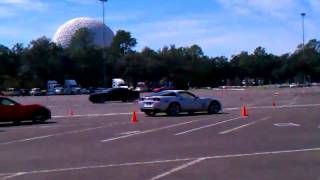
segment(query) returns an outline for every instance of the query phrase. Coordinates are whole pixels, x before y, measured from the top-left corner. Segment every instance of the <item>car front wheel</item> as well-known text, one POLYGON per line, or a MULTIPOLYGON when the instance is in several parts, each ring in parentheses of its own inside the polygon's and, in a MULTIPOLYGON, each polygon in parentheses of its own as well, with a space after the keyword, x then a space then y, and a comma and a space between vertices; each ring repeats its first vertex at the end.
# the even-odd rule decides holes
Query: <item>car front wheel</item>
POLYGON ((208 114, 217 114, 220 110, 220 104, 218 102, 214 101, 212 102, 211 102, 208 108, 208 114))
POLYGON ((33 123, 41 123, 46 121, 47 119, 47 114, 43 111, 39 111, 34 114, 32 119, 33 123))

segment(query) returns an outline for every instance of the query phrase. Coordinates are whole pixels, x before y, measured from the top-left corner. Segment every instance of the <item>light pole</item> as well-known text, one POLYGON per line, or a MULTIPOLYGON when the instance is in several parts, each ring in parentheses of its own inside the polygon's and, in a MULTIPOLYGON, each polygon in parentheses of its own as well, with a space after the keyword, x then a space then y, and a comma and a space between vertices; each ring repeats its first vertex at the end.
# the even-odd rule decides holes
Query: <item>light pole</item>
MULTIPOLYGON (((304 56, 305 58, 305 19, 306 13, 302 13, 300 14, 302 18, 302 61, 306 60, 305 59, 304 56)), ((303 79, 305 85, 306 82, 306 76, 304 72, 304 76, 303 79)))
POLYGON ((105 33, 105 3, 109 0, 98 0, 102 2, 102 13, 103 23, 102 36, 103 44, 102 49, 102 53, 103 69, 103 86, 106 87, 107 87, 107 83, 106 70, 106 54, 105 50, 106 46, 105 33))
POLYGON ((305 22, 305 19, 306 13, 301 13, 302 21, 302 33, 303 45, 303 49, 304 51, 305 41, 305 24, 304 26, 305 22))

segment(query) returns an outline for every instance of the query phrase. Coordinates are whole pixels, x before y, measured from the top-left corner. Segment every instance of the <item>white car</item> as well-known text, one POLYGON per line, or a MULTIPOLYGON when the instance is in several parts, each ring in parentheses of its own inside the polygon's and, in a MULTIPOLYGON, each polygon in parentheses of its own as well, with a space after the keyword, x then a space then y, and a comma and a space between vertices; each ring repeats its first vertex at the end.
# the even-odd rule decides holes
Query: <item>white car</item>
POLYGON ((218 113, 222 110, 222 106, 220 102, 216 99, 210 98, 201 98, 187 91, 181 90, 167 90, 158 93, 152 94, 149 96, 144 97, 139 99, 139 106, 142 112, 143 112, 149 116, 155 116, 157 113, 164 112, 171 116, 175 116, 182 112, 187 112, 191 114, 195 112, 200 112, 205 111, 210 114, 214 114, 218 113))

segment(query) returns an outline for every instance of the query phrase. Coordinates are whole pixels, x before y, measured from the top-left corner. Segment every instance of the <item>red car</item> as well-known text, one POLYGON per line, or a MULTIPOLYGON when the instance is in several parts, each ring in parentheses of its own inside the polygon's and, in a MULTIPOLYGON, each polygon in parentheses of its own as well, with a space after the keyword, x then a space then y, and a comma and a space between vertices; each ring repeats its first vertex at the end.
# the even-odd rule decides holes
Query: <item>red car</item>
POLYGON ((155 94, 156 93, 166 90, 173 90, 176 88, 172 87, 161 87, 159 88, 155 88, 152 90, 155 94))
POLYGON ((28 120, 32 120, 34 123, 38 123, 43 122, 49 119, 51 119, 51 111, 47 108, 43 106, 35 104, 33 105, 22 105, 8 98, 2 97, 0 97, 0 122, 9 122, 11 121, 15 123, 19 123, 22 121, 28 120))

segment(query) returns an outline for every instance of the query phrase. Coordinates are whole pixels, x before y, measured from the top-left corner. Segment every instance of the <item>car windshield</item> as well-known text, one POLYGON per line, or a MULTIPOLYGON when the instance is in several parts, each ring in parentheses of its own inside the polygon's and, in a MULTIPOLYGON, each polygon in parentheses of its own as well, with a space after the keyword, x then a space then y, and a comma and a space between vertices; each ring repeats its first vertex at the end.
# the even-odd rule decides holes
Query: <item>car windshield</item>
POLYGON ((110 88, 108 89, 100 89, 97 91, 104 92, 110 92, 114 89, 110 88))
POLYGON ((191 93, 187 92, 180 92, 179 95, 184 98, 192 99, 196 97, 196 96, 191 93))
POLYGON ((161 91, 163 92, 153 93, 152 92, 151 96, 176 96, 176 93, 175 92, 167 91, 161 91))
POLYGON ((5 99, 1 99, 0 102, 1 105, 6 106, 12 106, 17 105, 19 104, 13 101, 14 100, 5 99))

